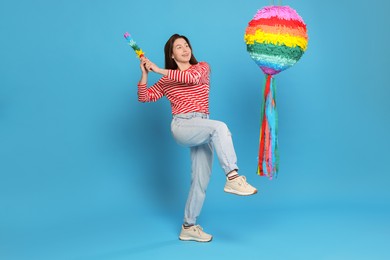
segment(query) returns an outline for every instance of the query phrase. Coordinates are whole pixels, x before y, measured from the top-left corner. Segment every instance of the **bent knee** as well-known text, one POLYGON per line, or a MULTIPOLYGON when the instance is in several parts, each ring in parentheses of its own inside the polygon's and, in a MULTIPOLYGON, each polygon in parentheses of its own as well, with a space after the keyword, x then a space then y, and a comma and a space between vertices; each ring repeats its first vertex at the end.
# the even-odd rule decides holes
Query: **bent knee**
POLYGON ((217 134, 224 135, 231 135, 231 133, 227 125, 223 122, 218 122, 216 126, 215 131, 217 134))

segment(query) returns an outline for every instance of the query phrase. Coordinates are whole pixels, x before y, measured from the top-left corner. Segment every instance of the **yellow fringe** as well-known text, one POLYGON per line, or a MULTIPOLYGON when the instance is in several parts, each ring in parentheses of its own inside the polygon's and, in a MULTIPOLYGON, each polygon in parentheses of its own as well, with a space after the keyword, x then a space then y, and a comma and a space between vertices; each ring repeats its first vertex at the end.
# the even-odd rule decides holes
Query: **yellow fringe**
POLYGON ((298 46, 305 51, 306 51, 308 42, 305 38, 297 36, 292 36, 289 34, 277 34, 265 33, 261 30, 257 30, 254 35, 252 34, 245 34, 244 39, 247 45, 248 44, 254 44, 254 42, 270 44, 279 45, 283 44, 289 47, 294 47, 298 46))
POLYGON ((135 50, 136 53, 139 58, 142 54, 143 54, 145 53, 141 50, 135 50))

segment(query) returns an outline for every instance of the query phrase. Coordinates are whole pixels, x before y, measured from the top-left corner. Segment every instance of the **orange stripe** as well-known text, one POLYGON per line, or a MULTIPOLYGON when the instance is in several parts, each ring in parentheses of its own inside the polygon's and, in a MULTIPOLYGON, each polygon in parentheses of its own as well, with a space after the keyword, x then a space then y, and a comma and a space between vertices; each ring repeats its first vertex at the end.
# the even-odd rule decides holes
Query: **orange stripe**
POLYGON ((288 34, 292 36, 298 36, 306 39, 308 38, 306 33, 303 28, 291 28, 283 26, 274 26, 262 25, 259 25, 255 26, 247 27, 246 32, 246 34, 250 34, 255 35, 256 30, 260 30, 265 33, 280 34, 288 34))

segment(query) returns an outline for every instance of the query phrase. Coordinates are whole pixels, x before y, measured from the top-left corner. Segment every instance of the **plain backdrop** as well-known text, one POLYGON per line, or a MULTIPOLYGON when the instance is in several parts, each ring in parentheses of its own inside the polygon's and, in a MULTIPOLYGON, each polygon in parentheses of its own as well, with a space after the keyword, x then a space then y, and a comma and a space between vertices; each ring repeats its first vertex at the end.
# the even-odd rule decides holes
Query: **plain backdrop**
MULTIPOLYGON (((209 259, 249 257, 259 259, 389 259, 390 255, 385 249, 390 237, 390 174, 389 157, 390 137, 388 63, 390 58, 388 1, 282 1, 299 12, 307 25, 309 40, 308 49, 297 64, 276 76, 279 129, 280 170, 278 178, 271 180, 256 175, 263 73, 249 57, 243 37, 248 23, 258 10, 273 1, 235 0, 199 1, 67 0, 48 1, 0 0, 0 258, 5 260, 28 259, 209 259), (207 61, 211 67, 210 118, 224 121, 231 130, 241 172, 260 192, 252 197, 237 197, 222 192, 225 178, 216 158, 205 204, 198 222, 214 235, 214 242, 206 244, 180 242, 177 238, 190 181, 189 150, 176 144, 170 133, 171 109, 167 99, 145 104, 137 102, 137 83, 140 77, 139 61, 123 37, 124 32, 130 32, 148 58, 160 66, 164 64, 163 46, 173 33, 185 34, 190 40, 198 61, 207 61)), ((158 80, 160 76, 152 74, 149 79, 150 85, 158 80)))

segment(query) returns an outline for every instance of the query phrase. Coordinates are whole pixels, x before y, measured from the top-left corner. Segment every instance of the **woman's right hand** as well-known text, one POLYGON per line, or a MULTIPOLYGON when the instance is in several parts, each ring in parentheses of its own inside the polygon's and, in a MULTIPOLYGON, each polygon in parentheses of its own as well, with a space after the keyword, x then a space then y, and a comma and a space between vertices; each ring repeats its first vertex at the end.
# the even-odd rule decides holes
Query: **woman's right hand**
POLYGON ((140 58, 140 67, 141 71, 143 74, 147 74, 148 72, 148 71, 145 66, 148 60, 147 58, 143 56, 143 57, 140 58))

